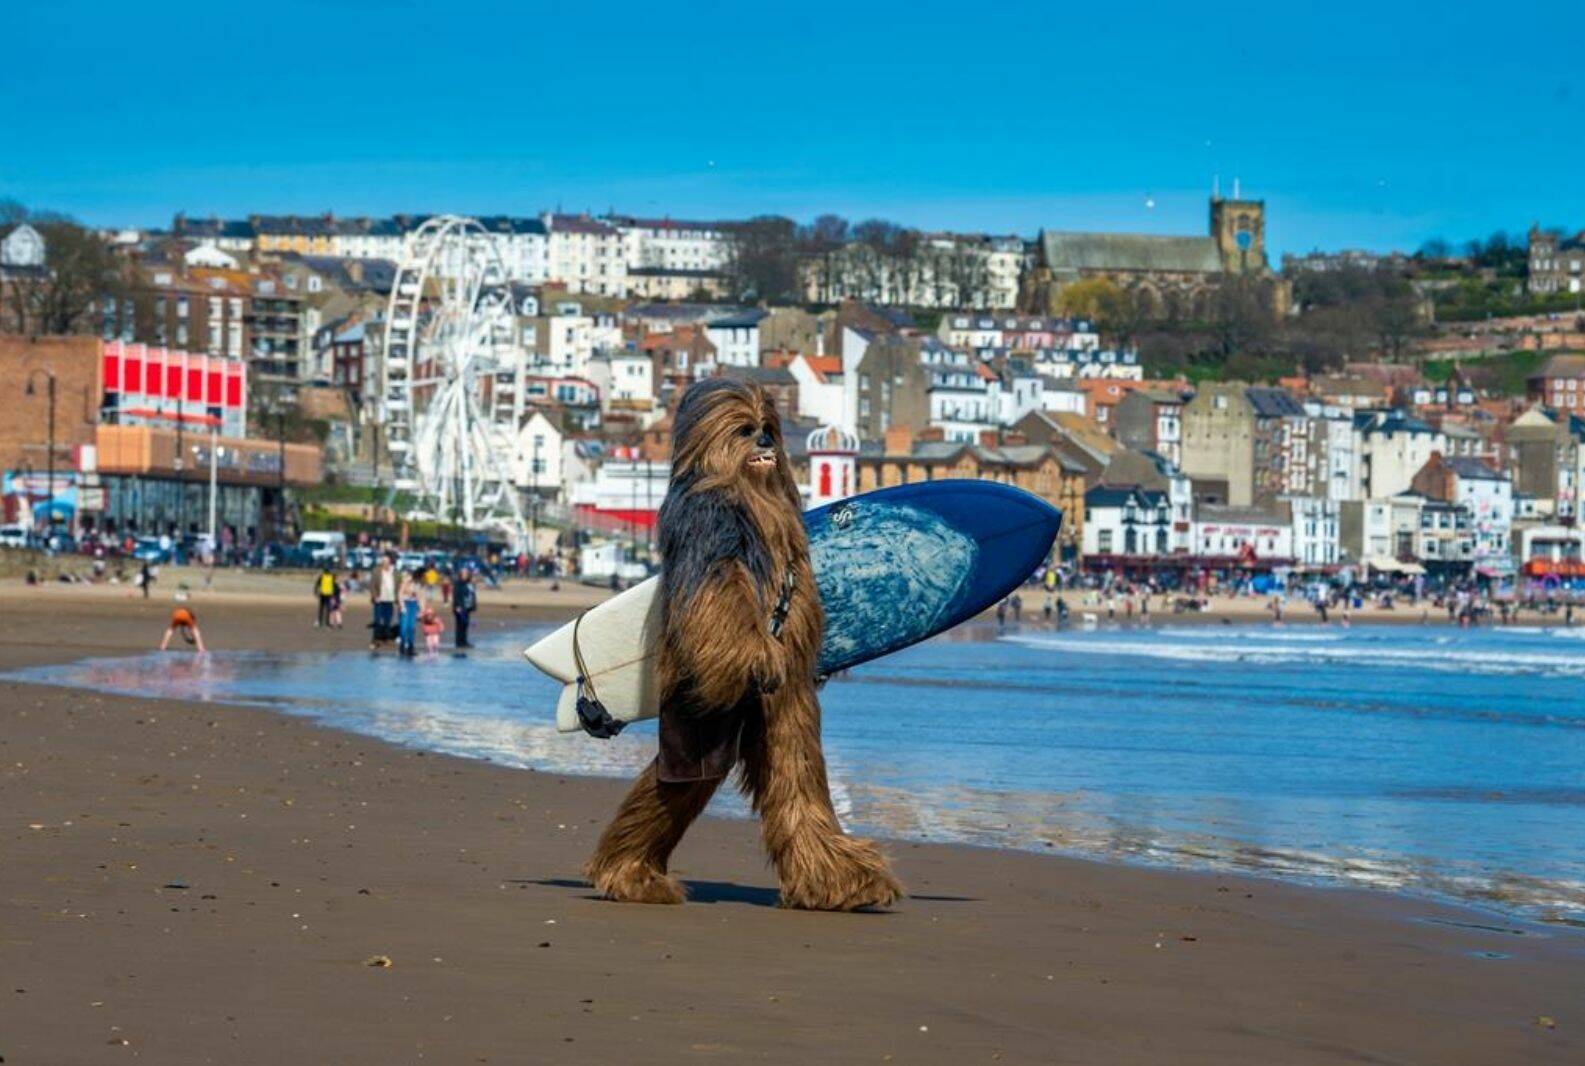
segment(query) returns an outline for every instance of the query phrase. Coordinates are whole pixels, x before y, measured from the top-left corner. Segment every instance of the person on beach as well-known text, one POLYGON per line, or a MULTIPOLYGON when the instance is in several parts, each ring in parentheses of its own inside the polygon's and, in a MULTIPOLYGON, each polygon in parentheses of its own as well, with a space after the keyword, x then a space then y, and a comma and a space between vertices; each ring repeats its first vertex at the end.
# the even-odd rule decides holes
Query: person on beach
POLYGON ((142 590, 144 599, 149 599, 152 585, 156 579, 147 559, 142 561, 138 577, 138 582, 142 590))
POLYGON ((344 623, 343 612, 343 602, 345 593, 347 589, 346 582, 342 579, 336 578, 333 583, 333 590, 330 610, 329 623, 332 628, 341 629, 344 623))
POLYGON ((332 604, 336 591, 336 577, 327 563, 321 569, 315 580, 314 588, 317 599, 318 608, 315 625, 316 628, 329 626, 331 621, 332 604))
POLYGON ((472 578, 472 570, 466 566, 459 569, 452 597, 452 603, 455 625, 455 645, 458 650, 472 647, 469 638, 469 627, 472 613, 477 609, 476 586, 472 578))
POLYGON ((425 639, 427 656, 432 660, 438 656, 440 642, 444 629, 443 621, 437 611, 431 605, 424 605, 418 619, 418 626, 425 639))
POLYGON ((373 626, 370 647, 372 651, 389 639, 389 634, 394 626, 398 585, 392 557, 387 553, 381 559, 378 569, 370 582, 370 590, 373 609, 373 626))
POLYGON ((173 635, 179 634, 185 641, 194 646, 197 653, 202 653, 206 650, 197 624, 195 615, 190 608, 179 604, 173 611, 171 618, 159 647, 162 652, 167 649, 173 635))
MULTIPOLYGON (((782 907, 841 911, 888 906, 904 893, 875 844, 848 836, 834 807, 822 744, 816 670, 824 622, 802 519, 803 503, 785 447, 776 404, 760 384, 712 377, 687 388, 673 419, 670 482, 656 522, 661 557, 656 668, 660 706, 657 755, 635 782, 584 867, 598 896, 635 903, 678 904, 687 893, 670 868, 671 854, 719 787, 734 771, 763 830, 764 843, 779 879, 782 907)), ((609 739, 619 728, 590 686, 584 688, 576 711, 586 731, 609 739)))
POLYGON ((421 585, 422 579, 417 569, 402 573, 397 595, 399 607, 399 655, 410 659, 416 655, 416 638, 417 624, 420 607, 421 585))

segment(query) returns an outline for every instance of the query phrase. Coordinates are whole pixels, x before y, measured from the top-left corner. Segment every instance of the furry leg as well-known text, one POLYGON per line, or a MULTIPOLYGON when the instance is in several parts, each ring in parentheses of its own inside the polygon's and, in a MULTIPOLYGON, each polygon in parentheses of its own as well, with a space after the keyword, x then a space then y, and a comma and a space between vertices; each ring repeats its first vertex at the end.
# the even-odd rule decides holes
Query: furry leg
POLYGON ((653 761, 636 781, 603 834, 584 871, 602 896, 617 901, 672 904, 683 903, 686 894, 682 886, 666 872, 669 858, 690 824, 702 813, 719 784, 718 780, 683 783, 663 783, 658 779, 657 764, 653 761))
POLYGON ((833 809, 820 739, 820 710, 812 683, 801 680, 764 699, 764 722, 745 739, 740 783, 761 818, 765 843, 781 883, 781 902, 784 907, 819 910, 847 910, 891 904, 905 894, 878 848, 871 842, 845 836, 833 809))

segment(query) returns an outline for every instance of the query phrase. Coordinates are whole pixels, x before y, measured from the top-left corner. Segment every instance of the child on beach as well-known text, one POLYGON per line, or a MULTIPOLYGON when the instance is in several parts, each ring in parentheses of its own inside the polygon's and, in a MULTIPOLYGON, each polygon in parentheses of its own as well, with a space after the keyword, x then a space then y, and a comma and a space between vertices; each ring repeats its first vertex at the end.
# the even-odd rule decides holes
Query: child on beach
POLYGON ((194 613, 188 607, 179 605, 174 609, 167 629, 159 647, 160 652, 167 649, 173 635, 180 634, 184 640, 193 645, 197 653, 203 653, 205 649, 194 613))
POLYGON ((426 642, 426 650, 430 658, 435 658, 438 654, 441 636, 444 630, 444 623, 432 606, 425 604, 419 617, 419 628, 423 634, 426 642))

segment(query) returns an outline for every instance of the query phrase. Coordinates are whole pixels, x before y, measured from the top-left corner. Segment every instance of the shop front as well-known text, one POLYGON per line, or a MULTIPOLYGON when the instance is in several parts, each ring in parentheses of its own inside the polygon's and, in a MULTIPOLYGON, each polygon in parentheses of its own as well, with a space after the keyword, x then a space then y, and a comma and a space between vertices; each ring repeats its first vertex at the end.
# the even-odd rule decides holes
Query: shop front
POLYGON ((108 534, 131 536, 200 536, 213 532, 221 545, 243 547, 265 540, 290 539, 293 508, 292 491, 321 482, 321 452, 318 446, 291 444, 142 425, 103 425, 97 431, 97 466, 104 497, 99 529, 108 534))

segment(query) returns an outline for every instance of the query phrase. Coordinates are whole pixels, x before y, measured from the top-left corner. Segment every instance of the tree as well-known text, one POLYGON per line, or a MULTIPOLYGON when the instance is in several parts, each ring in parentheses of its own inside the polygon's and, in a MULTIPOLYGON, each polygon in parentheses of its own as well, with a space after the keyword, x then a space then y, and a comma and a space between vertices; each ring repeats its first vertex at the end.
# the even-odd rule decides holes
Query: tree
POLYGON ((1220 354, 1225 358, 1243 350, 1265 350, 1271 339, 1276 326, 1269 283, 1257 278, 1245 275, 1226 277, 1215 287, 1210 300, 1209 326, 1220 354))
POLYGON ((0 210, 22 214, 13 221, 29 221, 45 241, 45 262, 42 270, 13 276, 8 295, 17 332, 34 335, 56 335, 89 332, 97 333, 96 306, 107 296, 119 297, 125 288, 124 265, 105 241, 96 234, 57 214, 47 212, 29 213, 20 210, 20 205, 0 205, 0 210))
POLYGON ((795 239, 796 227, 791 220, 777 216, 760 216, 740 225, 735 231, 726 271, 732 296, 766 302, 796 302, 802 299, 795 239))
POLYGON ((1062 287, 1057 298, 1057 309, 1062 315, 1089 319, 1103 324, 1109 312, 1115 309, 1123 295, 1121 288, 1108 278, 1089 278, 1070 283, 1062 287))

